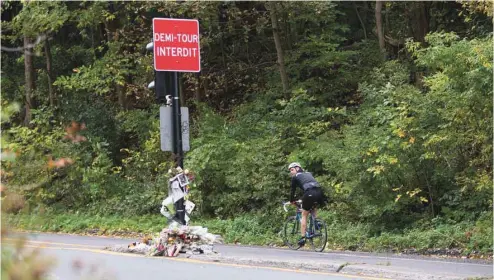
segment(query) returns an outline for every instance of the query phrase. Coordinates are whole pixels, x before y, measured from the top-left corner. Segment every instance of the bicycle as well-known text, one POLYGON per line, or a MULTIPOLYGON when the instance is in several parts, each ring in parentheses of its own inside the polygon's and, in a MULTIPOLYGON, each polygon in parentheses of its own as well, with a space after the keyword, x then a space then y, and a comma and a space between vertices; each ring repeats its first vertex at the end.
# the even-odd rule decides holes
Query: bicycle
MULTIPOLYGON (((313 209, 311 209, 308 216, 305 238, 306 242, 308 240, 311 245, 312 249, 317 252, 322 252, 326 246, 327 240, 327 228, 325 222, 321 220, 314 217, 313 209), (321 244, 316 246, 315 241, 319 240, 321 244)), ((285 223, 283 233, 283 241, 290 249, 297 250, 303 246, 298 244, 300 236, 300 230, 302 209, 301 206, 302 200, 296 201, 297 211, 295 216, 288 217, 285 223)), ((286 206, 291 204, 290 202, 283 203, 284 212, 288 212, 286 206)))

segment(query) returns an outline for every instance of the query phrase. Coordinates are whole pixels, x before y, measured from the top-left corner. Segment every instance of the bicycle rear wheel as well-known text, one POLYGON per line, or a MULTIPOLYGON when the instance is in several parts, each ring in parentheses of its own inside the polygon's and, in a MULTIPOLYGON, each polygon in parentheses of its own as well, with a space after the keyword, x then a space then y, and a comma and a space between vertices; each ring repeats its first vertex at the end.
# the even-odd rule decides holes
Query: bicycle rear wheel
POLYGON ((288 217, 285 223, 283 233, 283 237, 285 245, 294 250, 296 250, 300 248, 302 246, 298 245, 298 241, 300 237, 300 223, 297 219, 296 216, 290 216, 292 217, 288 217))
POLYGON ((312 238, 310 240, 311 246, 315 252, 321 252, 325 249, 327 242, 327 230, 326 225, 324 221, 317 219, 313 219, 314 224, 310 226, 312 226, 313 232, 312 238))

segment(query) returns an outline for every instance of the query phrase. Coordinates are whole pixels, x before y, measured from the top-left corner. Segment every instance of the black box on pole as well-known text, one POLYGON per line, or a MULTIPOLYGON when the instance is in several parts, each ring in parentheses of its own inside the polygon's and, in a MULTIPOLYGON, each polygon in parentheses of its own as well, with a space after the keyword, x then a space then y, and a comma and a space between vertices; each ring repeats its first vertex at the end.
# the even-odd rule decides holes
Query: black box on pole
POLYGON ((166 95, 172 95, 173 93, 173 72, 157 71, 155 71, 155 89, 156 99, 158 103, 162 104, 166 104, 166 95))

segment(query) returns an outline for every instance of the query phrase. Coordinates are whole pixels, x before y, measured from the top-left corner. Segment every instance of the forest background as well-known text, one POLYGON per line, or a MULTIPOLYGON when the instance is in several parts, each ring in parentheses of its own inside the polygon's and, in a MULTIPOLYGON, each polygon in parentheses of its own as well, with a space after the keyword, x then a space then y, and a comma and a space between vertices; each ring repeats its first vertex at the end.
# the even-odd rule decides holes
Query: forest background
POLYGON ((2 144, 2 205, 4 222, 18 229, 121 235, 158 232, 166 222, 158 210, 167 191, 168 169, 174 165, 171 153, 160 151, 159 106, 147 84, 154 79, 152 54, 144 49, 152 39, 152 17, 194 18, 200 21, 202 72, 181 74, 181 103, 191 111, 191 150, 185 154, 185 167, 196 175, 189 198, 197 205, 192 220, 223 236, 227 243, 281 245, 279 233, 284 215, 280 204, 289 198, 288 162, 298 161, 317 178, 332 200, 319 214, 329 225, 328 249, 429 252, 433 249, 458 249, 460 255, 492 255, 493 237, 492 123, 493 86, 492 3, 487 1, 463 2, 416 1, 412 2, 204 2, 184 1, 162 2, 76 2, 2 1, 1 64, 2 144))

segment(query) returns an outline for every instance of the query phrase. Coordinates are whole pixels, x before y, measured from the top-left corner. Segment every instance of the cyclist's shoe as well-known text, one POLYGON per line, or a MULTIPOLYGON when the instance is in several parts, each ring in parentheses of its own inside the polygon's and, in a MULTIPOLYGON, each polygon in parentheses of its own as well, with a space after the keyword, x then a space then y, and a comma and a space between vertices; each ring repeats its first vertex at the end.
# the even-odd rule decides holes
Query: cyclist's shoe
POLYGON ((300 246, 304 246, 306 241, 305 238, 306 237, 301 237, 298 242, 299 247, 300 246))

